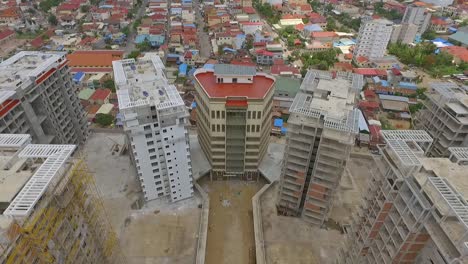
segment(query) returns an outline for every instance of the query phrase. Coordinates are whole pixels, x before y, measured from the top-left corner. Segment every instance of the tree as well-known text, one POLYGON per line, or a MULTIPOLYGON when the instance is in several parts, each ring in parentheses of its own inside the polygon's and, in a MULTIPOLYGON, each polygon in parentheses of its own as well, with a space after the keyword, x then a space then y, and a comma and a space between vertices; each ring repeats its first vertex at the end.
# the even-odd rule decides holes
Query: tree
POLYGON ((138 50, 134 50, 126 57, 130 59, 131 58, 135 59, 140 55, 140 51, 138 50))
POLYGON ((80 7, 80 11, 83 13, 85 13, 89 12, 90 8, 88 5, 84 5, 80 7))
POLYGON ((109 114, 105 114, 99 113, 100 114, 96 114, 95 118, 95 122, 100 125, 104 127, 106 127, 110 125, 114 122, 114 118, 113 116, 109 114))
POLYGON ((434 30, 430 29, 426 30, 422 35, 422 38, 428 40, 432 40, 436 38, 437 36, 436 32, 434 30))
POLYGON ((104 88, 108 88, 109 89, 113 92, 115 92, 116 91, 115 86, 115 82, 111 79, 107 79, 109 80, 105 80, 103 84, 104 88))
POLYGON ((56 26, 58 23, 57 17, 55 15, 51 14, 50 14, 48 18, 48 22, 52 25, 56 26))
POLYGON ((151 50, 152 46, 151 48, 151 42, 150 44, 149 40, 145 39, 142 43, 138 44, 137 43, 137 47, 141 52, 145 52, 151 50))
POLYGON ((129 36, 130 32, 130 28, 127 26, 123 28, 122 27, 121 32, 127 36, 129 36))

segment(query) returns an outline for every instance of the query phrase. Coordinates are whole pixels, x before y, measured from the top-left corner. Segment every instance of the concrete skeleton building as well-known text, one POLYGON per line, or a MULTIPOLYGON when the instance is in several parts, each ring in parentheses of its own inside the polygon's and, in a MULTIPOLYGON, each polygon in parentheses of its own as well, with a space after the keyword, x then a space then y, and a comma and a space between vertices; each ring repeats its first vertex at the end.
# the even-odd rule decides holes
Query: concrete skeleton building
POLYGON ((391 43, 395 43, 400 42, 406 44, 412 43, 415 41, 417 33, 418 33, 418 26, 414 24, 408 23, 403 23, 401 24, 397 24, 393 26, 393 29, 392 34, 390 40, 391 43))
POLYGON ((30 144, 32 140, 31 136, 26 134, 0 134, 0 167, 1 171, 0 194, 0 262, 8 264, 53 263, 102 264, 126 263, 118 245, 118 241, 104 212, 105 210, 92 177, 83 161, 72 158, 77 145, 64 145, 30 144))
POLYGON ((188 113, 183 101, 174 85, 169 85, 164 72, 165 68, 159 56, 148 52, 145 57, 138 60, 130 59, 113 62, 114 74, 120 111, 123 117, 124 129, 127 133, 144 196, 146 201, 168 196, 172 202, 188 198, 193 196, 192 168, 189 147, 189 139, 187 127, 188 121, 188 113))
POLYGON ((403 24, 407 23, 408 24, 413 24, 417 26, 417 33, 421 35, 426 31, 430 24, 431 18, 431 13, 427 11, 425 7, 423 7, 412 5, 408 5, 406 9, 403 17, 401 23, 403 24))
POLYGON ((272 76, 262 73, 257 73, 254 67, 216 64, 214 70, 206 69, 199 69, 194 73, 195 83, 197 108, 198 128, 198 136, 200 144, 212 167, 211 177, 239 177, 245 179, 252 179, 259 176, 258 167, 267 150, 271 124, 271 114, 275 80, 272 76))
POLYGON ((291 215, 299 215, 306 221, 316 225, 322 225, 327 219, 328 214, 332 206, 333 199, 345 168, 358 131, 359 110, 354 107, 356 97, 363 87, 363 75, 343 72, 331 72, 312 70, 307 73, 291 106, 283 165, 280 181, 277 205, 280 214, 291 215))
POLYGON ((451 158, 454 162, 447 158, 429 158, 424 155, 430 147, 433 139, 423 130, 390 130, 382 132, 386 142, 386 146, 379 146, 380 155, 374 155, 375 168, 367 192, 363 195, 364 201, 361 209, 354 218, 353 222, 347 229, 348 239, 347 247, 340 254, 336 263, 359 264, 374 263, 468 263, 468 217, 468 187, 466 179, 466 166, 460 165, 468 162, 468 148, 454 148, 451 158))
POLYGON ((66 53, 49 53, 30 51, 22 51, 0 63, 0 133, 10 133, 15 134, 24 133, 31 134, 34 143, 55 143, 80 144, 85 141, 88 133, 86 114, 81 105, 77 93, 77 88, 72 81, 67 64, 66 53))
POLYGON ((448 147, 468 147, 468 86, 460 86, 450 82, 440 83, 431 83, 429 89, 426 93, 427 99, 423 101, 424 108, 417 113, 415 120, 415 128, 427 131, 434 141, 427 153, 433 157, 443 156, 448 157, 450 154, 448 147))
POLYGON ((369 20, 362 23, 359 30, 356 46, 354 52, 354 58, 365 57, 371 60, 376 59, 382 58, 385 54, 388 43, 391 37, 392 31, 393 22, 385 19, 376 19, 374 20, 369 20))

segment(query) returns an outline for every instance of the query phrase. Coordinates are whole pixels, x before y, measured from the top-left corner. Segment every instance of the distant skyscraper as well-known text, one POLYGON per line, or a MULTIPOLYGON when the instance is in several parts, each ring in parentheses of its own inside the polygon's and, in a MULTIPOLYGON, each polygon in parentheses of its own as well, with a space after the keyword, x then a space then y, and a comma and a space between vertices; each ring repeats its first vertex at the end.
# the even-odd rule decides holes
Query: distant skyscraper
POLYGON ((277 205, 280 213, 287 215, 301 216, 304 220, 316 225, 320 225, 324 223, 332 206, 333 199, 345 168, 358 131, 358 122, 359 112, 354 106, 354 101, 363 86, 363 76, 358 74, 339 72, 330 72, 313 70, 308 72, 291 106, 288 122, 287 140, 280 182, 279 193, 277 205))
POLYGON ((426 9, 425 7, 421 7, 412 5, 408 5, 406 9, 401 23, 403 24, 407 23, 408 24, 413 24, 417 26, 418 27, 417 32, 417 33, 422 34, 426 31, 429 26, 431 15, 426 9))
POLYGON ((169 195, 172 202, 191 197, 193 192, 191 161, 189 146, 188 132, 186 127, 188 114, 184 103, 174 85, 169 85, 164 72, 164 67, 158 55, 147 53, 145 57, 138 60, 130 59, 113 62, 114 74, 120 111, 123 115, 124 129, 127 133, 144 196, 146 201, 169 195))
POLYGON ((88 132, 86 115, 77 95, 77 88, 74 84, 67 64, 66 53, 52 53, 29 51, 22 51, 0 63, 0 133, 21 134, 30 134, 34 143, 47 144, 51 143, 70 144, 82 144, 86 139, 88 132))
POLYGON ((365 57, 369 59, 375 59, 382 58, 386 51, 387 45, 390 39, 392 33, 392 29, 393 23, 385 19, 376 19, 367 21, 361 24, 354 53, 355 60, 356 59, 361 56, 365 57))
POLYGON ((207 156, 212 168, 211 177, 237 177, 245 179, 251 179, 259 176, 258 167, 267 150, 271 127, 272 103, 273 99, 275 79, 270 75, 256 72, 255 67, 220 64, 216 64, 214 70, 200 69, 194 73, 196 91, 198 136, 202 150, 207 156))

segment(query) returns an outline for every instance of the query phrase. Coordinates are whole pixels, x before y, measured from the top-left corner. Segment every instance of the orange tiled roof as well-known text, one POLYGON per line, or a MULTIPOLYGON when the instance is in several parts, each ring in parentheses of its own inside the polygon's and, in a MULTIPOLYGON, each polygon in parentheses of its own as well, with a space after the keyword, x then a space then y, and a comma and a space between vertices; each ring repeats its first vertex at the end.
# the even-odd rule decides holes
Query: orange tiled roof
POLYGON ((67 55, 67 59, 69 60, 69 65, 71 68, 78 67, 112 67, 112 61, 119 60, 123 58, 123 51, 118 51, 96 50, 91 51, 77 51, 71 54, 67 55))

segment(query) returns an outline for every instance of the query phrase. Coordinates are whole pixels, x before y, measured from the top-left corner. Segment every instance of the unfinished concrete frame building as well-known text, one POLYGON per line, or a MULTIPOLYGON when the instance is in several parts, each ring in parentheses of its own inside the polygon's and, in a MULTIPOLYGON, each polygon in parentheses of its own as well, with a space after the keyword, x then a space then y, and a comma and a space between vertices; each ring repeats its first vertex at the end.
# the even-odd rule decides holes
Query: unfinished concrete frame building
POLYGON ((415 127, 418 129, 426 130, 434 140, 434 142, 428 152, 429 156, 440 157, 438 156, 449 157, 449 147, 468 147, 468 86, 459 87, 457 84, 448 82, 444 83, 430 83, 430 89, 426 94, 427 98, 424 102, 424 108, 416 114, 415 127))
POLYGON ((138 60, 130 59, 113 62, 114 74, 120 111, 123 115, 124 129, 130 142, 134 159, 143 193, 146 201, 168 196, 172 202, 178 201, 193 196, 192 170, 187 125, 188 112, 182 99, 174 85, 169 85, 164 72, 165 68, 160 58, 155 54, 147 53, 145 57, 138 60))
POLYGON ((51 143, 72 144, 81 144, 86 140, 88 133, 86 114, 80 103, 76 91, 77 87, 73 83, 67 64, 66 53, 50 53, 30 51, 23 51, 0 63, 0 133, 7 133, 16 134, 23 133, 30 134, 34 143, 47 144, 51 143))
POLYGON ((81 263, 85 264, 94 263, 121 263, 125 261, 118 246, 118 241, 105 215, 103 205, 91 175, 82 161, 73 159, 71 156, 76 149, 76 145, 62 145, 30 144, 31 139, 30 135, 20 134, 0 134, 0 240, 0 263, 11 264, 54 263, 81 263))
POLYGON ((303 219, 313 224, 322 225, 331 209, 334 193, 340 181, 353 146, 358 129, 358 122, 359 112, 354 106, 355 98, 363 86, 363 76, 351 73, 318 71, 312 70, 307 73, 290 109, 291 114, 288 123, 287 141, 277 203, 279 212, 286 215, 301 215, 303 219))
MULTIPOLYGON (((367 193, 364 194, 364 202, 361 209, 354 218, 353 222, 347 230, 348 235, 347 246, 344 251, 340 252, 337 263, 351 263, 355 264, 372 263, 441 263, 468 263, 466 256, 468 252, 467 244, 468 238, 468 189, 466 167, 453 162, 446 158, 429 158, 424 156, 425 152, 429 149, 432 142, 430 135, 421 130, 402 130, 398 131, 382 131, 387 146, 379 146, 380 154, 374 156, 376 168, 370 181, 367 193)), ((468 157, 468 147, 457 151, 458 157, 468 157)))

